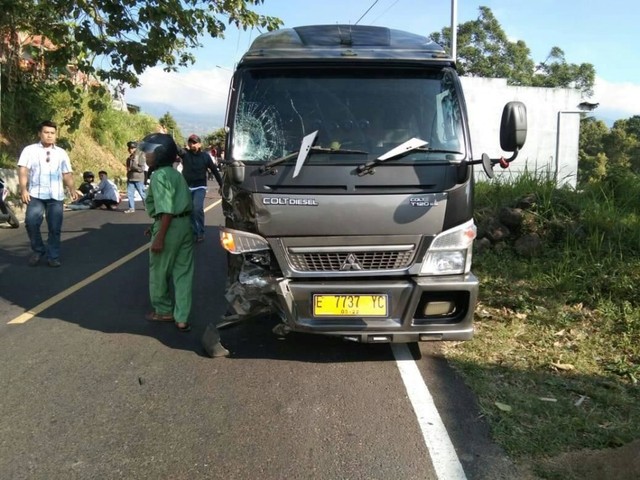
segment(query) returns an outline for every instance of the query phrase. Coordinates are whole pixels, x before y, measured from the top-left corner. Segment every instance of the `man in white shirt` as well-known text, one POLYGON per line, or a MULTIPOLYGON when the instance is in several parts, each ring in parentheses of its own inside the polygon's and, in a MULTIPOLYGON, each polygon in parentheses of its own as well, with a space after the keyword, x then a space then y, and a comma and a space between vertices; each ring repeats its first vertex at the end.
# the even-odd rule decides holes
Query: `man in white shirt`
POLYGON ((47 120, 40 123, 38 133, 40 141, 24 148, 18 160, 20 192, 22 201, 27 205, 25 217, 25 225, 29 238, 32 252, 27 263, 31 266, 36 266, 46 255, 49 267, 60 267, 60 241, 63 219, 63 203, 65 196, 64 187, 66 186, 73 201, 77 198, 70 160, 65 150, 55 145, 57 133, 57 126, 54 122, 47 120), (47 245, 44 245, 40 229, 44 217, 47 221, 48 232, 47 245))
POLYGON ((114 210, 120 201, 120 195, 117 187, 114 182, 109 179, 106 171, 101 171, 98 173, 100 180, 100 182, 94 191, 95 194, 91 204, 91 208, 94 209, 104 206, 109 210, 114 210))

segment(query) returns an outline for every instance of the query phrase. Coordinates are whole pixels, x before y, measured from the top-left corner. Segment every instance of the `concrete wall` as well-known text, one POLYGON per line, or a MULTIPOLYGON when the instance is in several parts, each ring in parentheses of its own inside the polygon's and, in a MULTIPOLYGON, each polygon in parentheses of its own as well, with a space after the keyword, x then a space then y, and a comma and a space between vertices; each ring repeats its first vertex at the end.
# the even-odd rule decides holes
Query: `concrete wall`
MULTIPOLYGON (((521 101, 527 106, 528 131, 525 145, 508 169, 504 170, 497 165, 494 170, 497 177, 517 175, 525 169, 543 175, 548 173, 553 176, 557 171, 558 184, 576 185, 577 173, 580 114, 566 112, 579 112, 578 104, 582 101, 580 91, 575 89, 555 88, 520 87, 507 86, 505 79, 493 79, 469 77, 462 77, 461 80, 465 93, 470 122, 470 129, 474 159, 479 159, 482 153, 487 153, 492 158, 498 158, 503 154, 507 159, 512 155, 500 150, 499 132, 503 106, 509 101, 521 101), (559 161, 556 165, 556 149, 559 145, 559 161), (560 134, 558 138, 558 119, 560 119, 560 134)), ((476 165, 476 178, 481 181, 488 180, 481 167, 476 165)))

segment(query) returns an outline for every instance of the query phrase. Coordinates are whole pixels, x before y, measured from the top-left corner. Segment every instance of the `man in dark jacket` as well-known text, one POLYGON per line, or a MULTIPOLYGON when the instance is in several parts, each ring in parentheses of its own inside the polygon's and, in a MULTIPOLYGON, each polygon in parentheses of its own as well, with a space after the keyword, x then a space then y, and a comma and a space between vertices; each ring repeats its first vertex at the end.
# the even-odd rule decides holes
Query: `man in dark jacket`
POLYGON ((196 242, 202 242, 204 239, 204 200, 207 190, 207 182, 208 172, 214 175, 219 186, 222 186, 222 179, 211 157, 208 152, 202 150, 201 140, 197 135, 193 134, 188 137, 187 147, 189 148, 179 151, 179 155, 182 160, 183 174, 191 191, 193 202, 193 208, 191 216, 191 223, 196 242))
POLYGON ((123 212, 126 213, 131 213, 135 212, 135 192, 138 192, 144 204, 146 194, 144 189, 145 177, 144 168, 145 158, 136 151, 137 143, 133 141, 128 141, 127 146, 129 155, 126 161, 127 175, 127 192, 129 208, 123 212))

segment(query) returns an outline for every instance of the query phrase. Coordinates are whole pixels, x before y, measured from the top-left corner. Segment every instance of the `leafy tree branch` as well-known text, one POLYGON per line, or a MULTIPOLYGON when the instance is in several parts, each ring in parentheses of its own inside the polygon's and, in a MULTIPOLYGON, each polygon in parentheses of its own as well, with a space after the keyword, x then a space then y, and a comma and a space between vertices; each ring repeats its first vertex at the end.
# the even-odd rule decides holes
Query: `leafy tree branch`
MULTIPOLYGON (((481 6, 478 19, 459 24, 458 29, 457 67, 461 75, 494 78, 506 78, 510 85, 549 87, 577 88, 586 96, 592 96, 595 79, 595 67, 590 63, 570 64, 566 62, 564 52, 558 47, 553 47, 544 62, 537 65, 530 57, 530 51, 524 41, 510 41, 496 18, 488 7, 481 6)), ((444 28, 439 32, 434 32, 430 36, 433 40, 450 49, 451 28, 444 28)))
POLYGON ((278 18, 256 14, 250 7, 262 4, 265 0, 153 0, 149 1, 127 0, 49 0, 45 2, 37 0, 18 0, 11 3, 0 18, 0 35, 11 40, 8 45, 13 54, 6 57, 14 62, 19 62, 21 45, 16 41, 19 31, 46 37, 56 47, 38 52, 51 72, 61 74, 70 64, 77 71, 100 80, 123 82, 135 87, 139 85, 138 76, 148 67, 162 65, 169 71, 192 64, 195 59, 192 50, 202 45, 200 40, 204 35, 223 38, 228 24, 242 29, 259 28, 270 30, 278 28, 282 23, 278 18))

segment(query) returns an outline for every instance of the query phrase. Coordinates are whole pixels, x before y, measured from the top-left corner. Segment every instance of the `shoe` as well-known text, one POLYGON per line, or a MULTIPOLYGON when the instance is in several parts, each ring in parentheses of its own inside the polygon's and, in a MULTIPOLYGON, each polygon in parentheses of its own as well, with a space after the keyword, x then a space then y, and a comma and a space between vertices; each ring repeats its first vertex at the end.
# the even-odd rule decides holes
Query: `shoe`
POLYGON ((124 210, 123 214, 124 213, 126 214, 130 213, 134 213, 135 211, 135 209, 132 209, 131 208, 124 210))
POLYGON ((181 323, 177 323, 175 324, 177 329, 182 332, 189 332, 191 329, 191 327, 189 323, 183 322, 181 323))
POLYGON ((151 312, 146 315, 145 314, 145 319, 149 321, 164 322, 173 322, 174 320, 173 315, 171 314, 160 314, 155 312, 151 312))
POLYGON ((42 255, 38 253, 35 253, 31 255, 28 260, 28 265, 31 266, 36 266, 39 264, 40 260, 42 257, 42 255))
POLYGON ((56 268, 61 266, 61 263, 59 259, 49 259, 48 262, 48 266, 51 267, 56 268))

